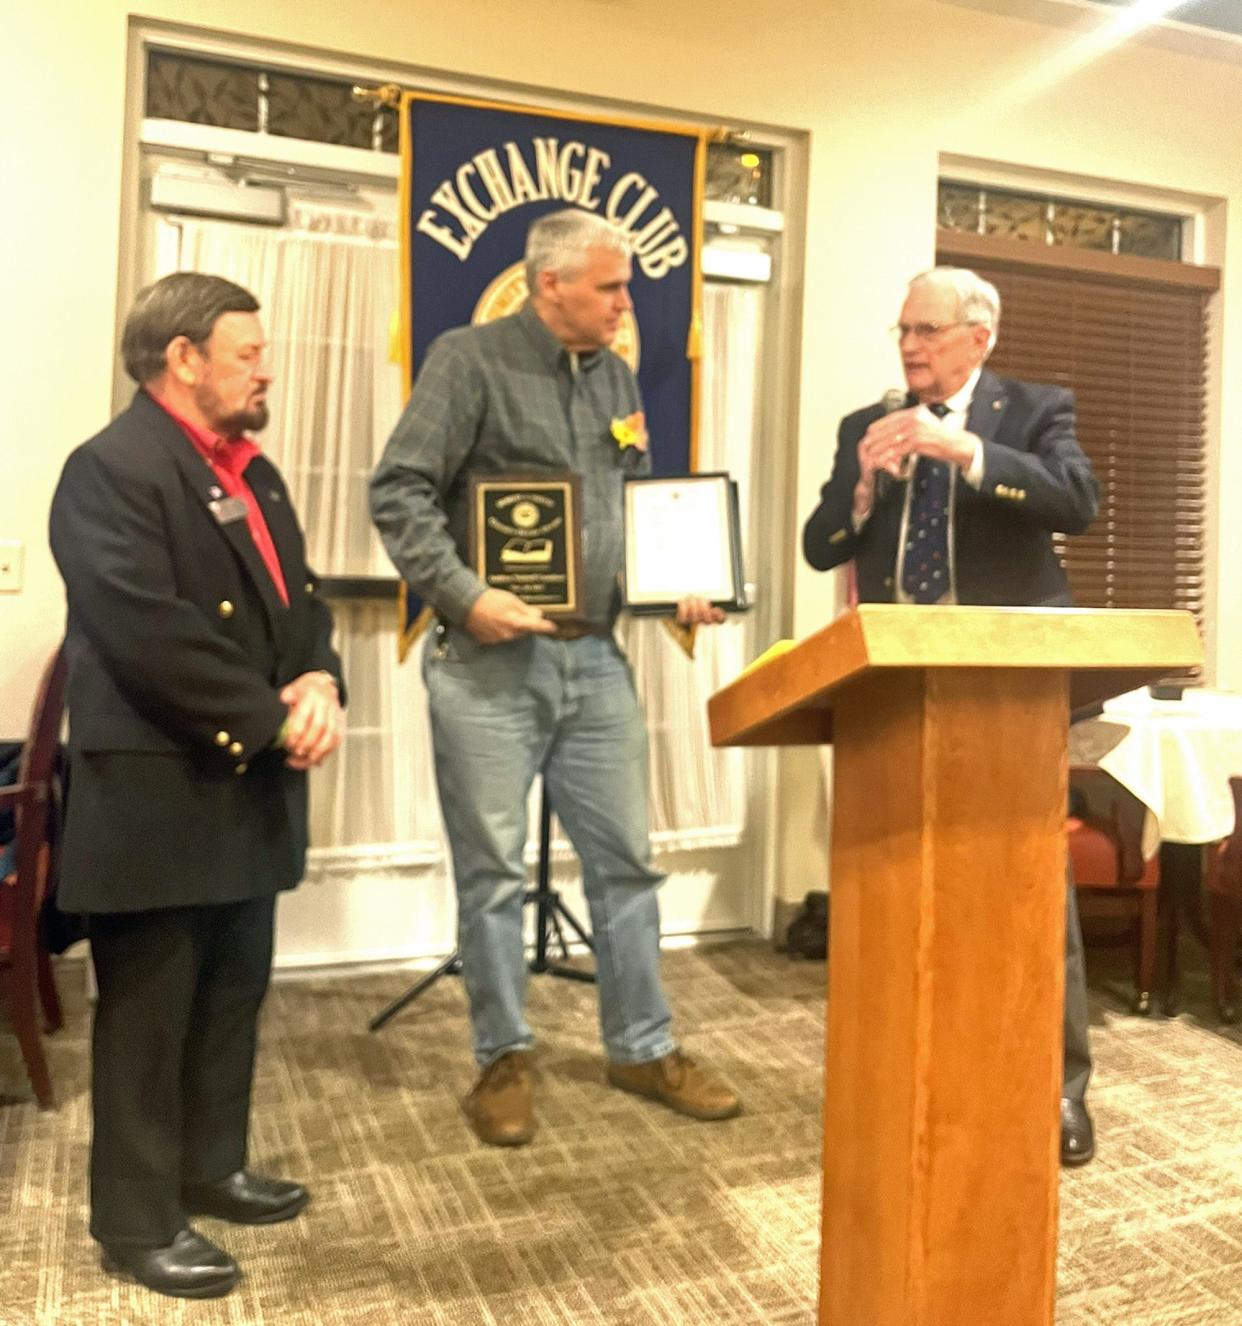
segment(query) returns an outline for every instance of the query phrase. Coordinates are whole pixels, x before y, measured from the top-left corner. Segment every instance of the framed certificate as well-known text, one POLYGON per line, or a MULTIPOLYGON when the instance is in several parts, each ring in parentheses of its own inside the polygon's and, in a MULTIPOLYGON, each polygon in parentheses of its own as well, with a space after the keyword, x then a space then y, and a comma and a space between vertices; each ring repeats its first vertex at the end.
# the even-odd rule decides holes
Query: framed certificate
POLYGON ((727 473, 707 473, 679 476, 627 480, 624 492, 625 551, 623 593, 624 606, 637 613, 666 613, 675 610, 679 601, 688 596, 701 597, 728 611, 743 611, 747 607, 744 591, 737 486, 727 473))
POLYGON ((581 489, 579 476, 571 473, 532 475, 474 475, 469 484, 470 521, 469 554, 471 567, 491 587, 509 591, 549 615, 571 615, 581 612, 581 489))

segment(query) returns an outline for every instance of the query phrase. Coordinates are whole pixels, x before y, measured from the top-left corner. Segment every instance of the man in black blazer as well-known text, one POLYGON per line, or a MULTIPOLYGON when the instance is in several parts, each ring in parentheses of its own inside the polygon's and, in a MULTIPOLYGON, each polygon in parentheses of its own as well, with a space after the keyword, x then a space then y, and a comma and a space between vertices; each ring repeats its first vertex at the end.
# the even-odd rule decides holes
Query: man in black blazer
MULTIPOLYGON (((1097 513, 1099 490, 1075 434, 1073 396, 1064 388, 1001 379, 982 366, 996 339, 1001 301, 994 287, 967 269, 936 268, 912 280, 896 331, 908 391, 848 415, 841 423, 833 471, 803 532, 803 551, 811 565, 823 571, 853 560, 859 601, 1065 607, 1071 603, 1068 581, 1052 546, 1052 533, 1081 534, 1097 513)), ((1087 1035, 1088 1015, 1081 936, 1072 886, 1067 903, 1065 1057, 1061 1111, 1061 1156, 1063 1164, 1083 1164, 1094 1155, 1094 1131, 1084 1100, 1091 1067, 1087 1035)))
POLYGON ((91 1233, 103 1246, 104 1264, 168 1295, 203 1298, 228 1292, 240 1277, 237 1262, 190 1227, 188 1217, 203 1213, 242 1223, 269 1223, 297 1215, 309 1198, 301 1184, 257 1176, 246 1168, 247 1132, 258 1014, 270 973, 275 895, 300 881, 306 849, 306 773, 339 745, 343 730, 340 663, 330 644, 332 618, 305 563, 303 538, 281 477, 245 434, 267 423, 265 343, 254 296, 219 277, 178 272, 141 291, 127 321, 121 345, 127 371, 141 386, 128 409, 68 458, 52 503, 50 542, 66 586, 70 781, 62 850, 60 906, 87 915, 98 993, 93 1034, 91 1233))

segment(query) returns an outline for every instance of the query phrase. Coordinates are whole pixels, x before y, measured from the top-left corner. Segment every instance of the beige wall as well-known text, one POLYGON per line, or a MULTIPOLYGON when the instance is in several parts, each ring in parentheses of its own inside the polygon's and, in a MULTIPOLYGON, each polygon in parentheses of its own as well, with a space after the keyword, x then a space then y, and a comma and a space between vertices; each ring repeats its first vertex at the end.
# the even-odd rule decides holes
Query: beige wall
MULTIPOLYGON (((523 0, 373 0, 347 8, 335 0, 179 0, 150 0, 143 16, 347 54, 694 113, 709 121, 774 124, 811 131, 796 482, 799 519, 827 473, 838 416, 896 380, 895 356, 881 330, 892 320, 902 279, 930 259, 938 153, 950 153, 1225 200, 1215 215, 1216 242, 1237 253, 1242 199, 1242 67, 1137 44, 1054 78, 1040 75, 1078 39, 1064 29, 929 0, 772 0, 761 5, 724 0, 566 0, 540 7, 523 0)), ((61 628, 58 583, 45 549, 45 512, 63 455, 105 421, 111 401, 128 9, 120 0, 70 0, 43 10, 6 0, 0 114, 7 201, 3 210, 5 418, 0 536, 28 541, 27 584, 23 595, 0 595, 0 732, 20 729, 38 663, 61 628)), ((1232 568, 1242 563, 1242 520, 1220 522, 1218 678, 1242 688, 1242 620, 1232 568)), ((1218 493, 1236 492, 1242 479, 1242 394, 1235 374, 1222 375, 1218 493)), ((800 635, 831 615, 831 579, 798 567, 791 622, 800 635)), ((1222 301, 1224 363, 1236 363, 1242 344, 1242 263, 1233 263, 1222 301)), ((784 892, 796 896, 815 876, 800 850, 786 862, 784 892)))

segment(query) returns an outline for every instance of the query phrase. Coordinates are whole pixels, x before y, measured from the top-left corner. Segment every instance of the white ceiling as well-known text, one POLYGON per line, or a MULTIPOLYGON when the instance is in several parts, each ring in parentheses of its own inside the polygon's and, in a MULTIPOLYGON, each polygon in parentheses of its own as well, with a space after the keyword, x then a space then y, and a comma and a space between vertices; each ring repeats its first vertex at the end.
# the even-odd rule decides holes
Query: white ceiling
MULTIPOLYGON (((1242 64, 1242 0, 1189 0, 1169 10, 1168 16, 1141 26, 1123 39, 1147 45, 1154 45, 1197 57, 1242 64)), ((939 0, 944 4, 1048 24, 1080 32, 1092 31, 1136 5, 1148 8, 1148 0, 939 0)))
MULTIPOLYGON (((1168 14, 1169 21, 1189 24, 1237 35, 1242 35, 1242 2, 1238 0, 1189 0, 1168 14)), ((1094 2, 1115 7, 1129 8, 1134 0, 1094 0, 1094 2)))

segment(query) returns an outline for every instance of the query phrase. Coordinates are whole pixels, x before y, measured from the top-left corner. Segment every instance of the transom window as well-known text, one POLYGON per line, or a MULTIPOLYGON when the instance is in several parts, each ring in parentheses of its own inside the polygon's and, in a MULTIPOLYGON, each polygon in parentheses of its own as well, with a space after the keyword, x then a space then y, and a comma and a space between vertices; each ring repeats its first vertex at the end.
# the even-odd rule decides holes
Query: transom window
POLYGON ((1021 192, 942 178, 938 187, 938 224, 941 229, 1042 245, 1084 249, 1177 261, 1182 260, 1184 217, 1110 205, 1086 200, 1035 192, 1021 192))

